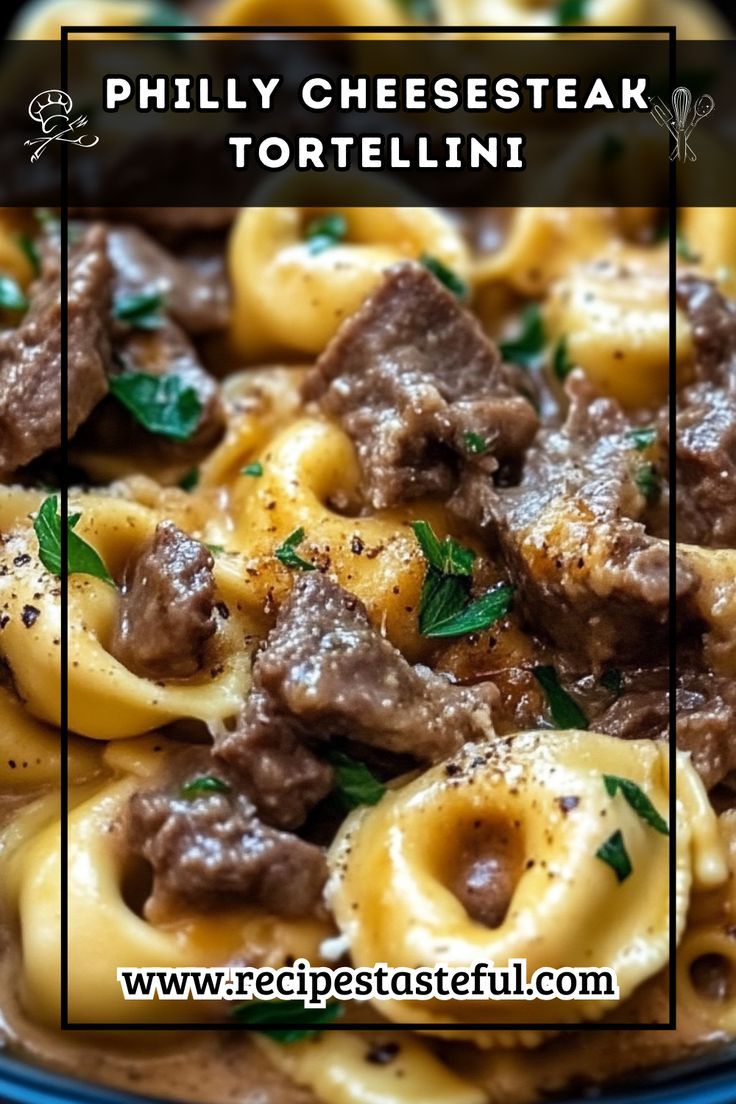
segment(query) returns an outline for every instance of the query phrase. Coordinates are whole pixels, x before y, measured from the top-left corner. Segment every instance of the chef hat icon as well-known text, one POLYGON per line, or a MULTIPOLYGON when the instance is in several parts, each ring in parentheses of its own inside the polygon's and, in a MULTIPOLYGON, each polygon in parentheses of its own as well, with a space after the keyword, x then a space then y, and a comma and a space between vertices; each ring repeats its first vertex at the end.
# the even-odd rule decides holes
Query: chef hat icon
POLYGON ((56 89, 43 92, 34 97, 29 106, 28 112, 31 119, 41 124, 42 129, 45 134, 50 132, 55 122, 59 120, 67 122, 73 106, 72 98, 66 91, 56 89))

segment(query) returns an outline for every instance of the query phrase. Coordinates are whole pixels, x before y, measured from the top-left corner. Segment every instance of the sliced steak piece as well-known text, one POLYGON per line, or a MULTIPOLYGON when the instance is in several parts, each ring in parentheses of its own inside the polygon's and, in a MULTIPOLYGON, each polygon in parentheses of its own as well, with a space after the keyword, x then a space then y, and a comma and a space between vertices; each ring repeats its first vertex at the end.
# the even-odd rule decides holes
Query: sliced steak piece
POLYGON ((254 664, 252 689, 235 731, 217 738, 215 752, 243 777, 248 777, 253 746, 266 741, 278 745, 293 735, 315 739, 343 736, 426 761, 440 760, 469 740, 483 740, 493 735, 490 706, 497 693, 490 682, 470 688, 460 687, 423 666, 412 667, 401 654, 370 625, 363 603, 324 576, 314 573, 296 579, 291 593, 254 664))
MULTIPOLYGON (((0 334, 0 475, 14 471, 61 442, 61 336, 60 257, 58 245, 49 238, 42 251, 43 264, 40 278, 31 286, 29 310, 18 327, 0 334)), ((93 225, 70 247, 68 281, 68 434, 73 435, 107 391, 107 373, 110 361, 108 326, 112 273, 106 250, 106 231, 101 225, 93 225)))
MULTIPOLYGON (((715 548, 736 547, 736 304, 723 298, 712 284, 693 275, 678 279, 677 290, 678 301, 690 320, 696 352, 694 381, 679 394, 676 424, 677 531, 679 540, 715 548)), ((667 417, 663 414, 662 423, 666 434, 667 417)))
POLYGON ((119 605, 118 617, 110 647, 111 653, 130 670, 143 677, 155 679, 182 678, 195 674, 202 666, 205 645, 217 628, 214 620, 215 590, 212 555, 204 545, 185 534, 168 520, 158 524, 154 536, 140 550, 128 566, 119 605))
POLYGON ((194 266, 173 255, 142 230, 131 226, 112 226, 108 233, 108 251, 114 270, 114 299, 118 300, 145 292, 155 292, 162 296, 164 310, 189 334, 200 334, 223 328, 227 324, 229 311, 228 292, 224 271, 213 264, 194 266))
MULTIPOLYGON (((449 505, 456 515, 477 528, 499 551, 518 590, 521 607, 533 625, 541 627, 565 654, 588 659, 594 667, 611 658, 635 657, 643 650, 649 655, 666 634, 669 601, 668 544, 649 536, 640 520, 648 504, 635 479, 643 461, 627 431, 629 427, 617 403, 597 396, 578 370, 567 379, 570 410, 564 428, 545 430, 528 454, 519 485, 497 489, 485 475, 468 471, 449 505)), ((682 599, 694 592, 698 581, 695 571, 677 562, 677 591, 682 599)))
POLYGON ((171 779, 163 788, 134 794, 129 804, 126 828, 129 848, 150 862, 154 872, 154 891, 148 907, 166 909, 169 902, 187 902, 199 909, 222 908, 223 904, 252 903, 284 917, 305 917, 318 910, 327 871, 323 850, 293 835, 275 830, 261 822, 251 801, 238 789, 237 782, 210 763, 207 751, 184 755, 175 779, 171 779), (203 777, 216 778, 226 787, 226 792, 188 792, 181 787, 203 777))
POLYGON ((340 328, 305 382, 305 398, 318 399, 324 412, 339 419, 355 443, 361 465, 365 496, 375 509, 430 493, 447 495, 453 490, 460 462, 490 473, 502 462, 517 459, 533 439, 538 419, 529 401, 514 390, 512 370, 505 367, 475 318, 421 265, 404 263, 389 270, 382 284, 340 328))

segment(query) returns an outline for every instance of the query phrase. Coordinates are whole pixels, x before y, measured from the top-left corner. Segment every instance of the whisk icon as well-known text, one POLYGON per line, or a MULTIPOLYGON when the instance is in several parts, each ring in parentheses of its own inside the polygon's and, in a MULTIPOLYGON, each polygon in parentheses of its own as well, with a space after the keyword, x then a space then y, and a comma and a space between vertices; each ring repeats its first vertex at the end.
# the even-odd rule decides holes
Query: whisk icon
POLYGON ((712 96, 705 94, 701 95, 692 108, 692 95, 689 89, 681 85, 672 92, 672 110, 658 97, 650 100, 652 114, 659 125, 667 128, 677 144, 671 154, 671 160, 694 161, 698 158, 689 144, 689 139, 698 123, 714 110, 715 104, 712 96))

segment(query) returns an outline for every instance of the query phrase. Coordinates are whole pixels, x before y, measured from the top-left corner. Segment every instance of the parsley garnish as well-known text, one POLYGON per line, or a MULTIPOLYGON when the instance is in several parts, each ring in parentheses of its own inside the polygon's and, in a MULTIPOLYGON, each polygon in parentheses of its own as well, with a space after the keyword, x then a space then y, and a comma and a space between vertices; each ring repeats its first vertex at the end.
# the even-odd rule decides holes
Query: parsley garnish
POLYGON ((23 232, 17 235, 18 244, 28 261, 35 276, 39 275, 41 268, 40 256, 36 242, 29 234, 23 232))
POLYGON ((263 465, 259 462, 254 462, 241 469, 241 474, 253 477, 261 477, 263 474, 263 465))
POLYGON ((125 371, 119 375, 111 376, 109 383, 110 391, 129 411, 138 423, 150 432, 182 442, 190 438, 198 426, 202 411, 202 405, 196 390, 175 373, 159 376, 133 371, 125 371))
POLYGON ((618 829, 602 844, 596 852, 596 856, 612 868, 620 884, 626 880, 632 872, 633 868, 624 843, 622 832, 618 829))
POLYGON ((306 571, 310 571, 315 570, 315 565, 303 559, 296 553, 295 548, 305 539, 305 532, 303 527, 299 527, 290 534, 276 549, 274 554, 281 563, 290 568, 306 571))
MULTIPOLYGON (((61 576, 61 518, 58 512, 58 501, 56 496, 46 497, 39 510, 33 524, 39 546, 39 557, 46 570, 57 576, 61 576)), ((68 534, 67 540, 68 562, 68 574, 86 574, 96 577, 114 587, 115 583, 96 550, 84 541, 74 530, 81 516, 80 512, 67 517, 68 534)))
POLYGON ((412 523, 412 528, 421 547, 423 553, 429 564, 439 572, 446 575, 471 575, 476 554, 473 550, 462 546, 447 535, 441 542, 428 522, 421 520, 412 523))
POLYGON ((539 666, 534 668, 532 673, 544 692, 548 702, 552 719, 556 727, 560 729, 588 729, 588 720, 581 708, 560 684, 555 668, 551 666, 539 666))
POLYGON ((599 684, 606 689, 618 696, 620 694, 622 686, 622 675, 620 670, 612 668, 600 674, 599 684))
POLYGON ((699 262, 702 258, 700 254, 695 253, 690 246, 687 240, 682 232, 678 232, 676 239, 676 250, 678 257, 688 262, 695 263, 699 262))
POLYGON ((158 291, 143 291, 128 295, 116 297, 113 306, 113 314, 116 319, 138 329, 145 330, 157 330, 163 325, 162 309, 164 305, 164 297, 158 291))
POLYGON ((659 501, 662 491, 661 479, 655 466, 651 463, 647 463, 640 466, 637 470, 634 476, 634 481, 638 489, 645 499, 650 504, 655 504, 659 501))
POLYGON ((325 1025, 333 1022, 343 1014, 343 1008, 338 1002, 331 1002, 323 1008, 306 1008, 303 1002, 297 999, 279 1001, 261 1001, 255 1000, 236 1007, 232 1013, 233 1018, 238 1022, 254 1026, 261 1033, 283 1044, 288 1044, 315 1037, 319 1032, 319 1026, 310 1025, 325 1025), (280 1027, 281 1024, 289 1024, 289 1027, 280 1027), (300 1023, 308 1026, 301 1027, 300 1023))
POLYGON ((669 835, 668 825, 658 812, 649 798, 639 786, 631 780, 611 775, 603 775, 604 786, 609 796, 613 797, 619 790, 627 802, 639 817, 661 834, 669 835))
POLYGON ((306 227, 306 239, 308 243, 308 250, 312 255, 316 255, 338 244, 344 240, 347 234, 347 222, 343 214, 333 213, 313 218, 306 227))
POLYGON ((430 272, 451 292, 460 300, 467 299, 469 292, 468 285, 451 269, 437 258, 429 254, 423 253, 420 258, 420 263, 430 272))
POLYGON ((501 584, 474 601, 470 596, 470 577, 476 556, 472 549, 465 548, 447 536, 441 542, 427 521, 415 521, 412 526, 428 564, 420 596, 419 611, 419 630, 422 635, 435 638, 468 634, 485 629, 507 613, 511 605, 513 589, 509 584, 501 584))
POLYGON ((555 16, 555 23, 560 26, 569 25, 582 22, 586 18, 589 0, 559 0, 555 16))
POLYGON ((217 544, 212 544, 204 542, 203 541, 204 545, 213 556, 216 555, 224 554, 226 550, 224 546, 217 544))
POLYGON ((181 489, 187 491, 192 491, 198 485, 200 477, 199 469, 195 467, 187 472, 181 479, 178 484, 181 489))
POLYGON ((27 310, 29 304, 27 298, 16 280, 9 276, 5 275, 0 275, 0 309, 16 311, 23 311, 27 310))
POLYGON ((637 451, 644 451, 653 444, 655 443, 657 436, 657 429, 653 426, 647 426, 645 427, 638 427, 628 430, 626 434, 627 438, 631 440, 637 451))
POLYGON ((436 0, 395 0, 398 6, 405 11, 407 15, 417 20, 424 20, 432 22, 436 22, 439 17, 436 0))
POLYGON ((468 452, 473 455, 483 455, 488 451, 489 445, 488 441, 481 435, 473 431, 466 431, 463 435, 465 446, 468 452))
POLYGON ((230 793, 231 787, 226 783, 220 779, 214 776, 209 775, 195 778, 188 781, 183 784, 180 791, 182 796, 188 799, 192 799, 197 797, 214 793, 223 794, 230 793))
POLYGON ((339 751, 334 750, 327 755, 327 760, 334 770, 339 797, 349 810, 362 805, 376 805, 385 792, 385 785, 377 779, 365 764, 339 751))
POLYGON ((539 303, 530 303, 525 308, 521 316, 521 328, 519 334, 515 337, 499 343, 499 350, 504 360, 521 365, 526 368, 532 367, 536 363, 542 352, 546 340, 543 320, 539 303))
POLYGON ((567 338, 563 335, 556 344, 553 354, 553 359, 552 363, 554 375, 558 380, 563 381, 573 369, 574 364, 569 357, 567 343, 567 338))

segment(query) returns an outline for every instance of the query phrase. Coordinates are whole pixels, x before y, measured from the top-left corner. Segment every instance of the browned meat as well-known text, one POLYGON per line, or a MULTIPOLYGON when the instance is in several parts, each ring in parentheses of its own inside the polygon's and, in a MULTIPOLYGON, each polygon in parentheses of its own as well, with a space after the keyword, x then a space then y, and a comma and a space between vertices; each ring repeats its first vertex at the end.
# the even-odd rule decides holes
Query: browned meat
POLYGON ((142 230, 131 226, 109 228, 108 251, 114 270, 114 299, 118 299, 144 292, 155 292, 161 295, 166 311, 187 333, 198 334, 222 328, 227 324, 229 310, 227 285, 222 271, 212 265, 196 268, 170 253, 142 230))
MULTIPOLYGON (((695 378, 679 395, 676 425, 676 471, 677 483, 676 506, 678 539, 711 547, 736 547, 736 304, 724 299, 712 284, 693 276, 680 278, 677 287, 678 301, 687 312, 692 328, 696 351, 695 378)), ((665 431, 667 418, 662 418, 665 431)))
POLYGON ((417 264, 402 264, 390 269, 381 285, 341 327, 305 383, 305 397, 319 400, 324 412, 339 418, 357 446, 366 497, 376 509, 429 493, 450 494, 455 484, 459 461, 490 474, 501 460, 517 459, 532 440, 537 428, 537 416, 529 402, 514 391, 511 375, 473 317, 427 270, 417 264))
MULTIPOLYGON (((521 606, 532 624, 545 630, 558 647, 569 654, 585 649, 594 667, 612 657, 634 656, 643 649, 649 654, 666 635, 669 596, 667 544, 649 536, 640 520, 648 504, 636 480, 643 461, 627 432, 627 422, 615 401, 597 397, 579 371, 568 377, 567 389, 571 404, 566 424, 560 429, 545 430, 528 454, 519 486, 496 489, 484 475, 468 472, 450 504, 458 516, 475 526, 499 550, 517 587, 521 606)), ((694 571, 678 561, 677 595, 684 600, 698 586, 694 571)))
POLYGON ((499 927, 506 916, 518 877, 518 863, 512 843, 503 829, 488 827, 477 821, 473 836, 465 845, 458 859, 457 868, 453 873, 451 889, 472 919, 491 928, 499 927))
POLYGON ((370 625, 363 603, 324 576, 315 573, 296 578, 290 598, 283 605, 276 624, 254 664, 252 690, 236 730, 217 739, 216 754, 247 778, 253 743, 267 741, 278 745, 287 733, 319 740, 341 735, 395 752, 408 753, 420 760, 436 762, 469 740, 483 740, 493 735, 490 707, 496 692, 491 682, 470 688, 457 686, 422 665, 413 666, 370 625))
MULTIPOLYGON (((61 337, 60 260, 58 247, 50 239, 43 251, 43 269, 40 277, 30 289, 30 308, 18 328, 0 333, 0 475, 13 471, 61 442, 61 337)), ((103 227, 94 225, 70 248, 68 288, 68 433, 72 435, 106 393, 110 350, 107 330, 111 280, 111 269, 106 250, 106 234, 103 227)))
POLYGON ((142 855, 154 869, 154 890, 149 907, 165 909, 168 901, 185 901, 204 909, 242 902, 257 904, 274 913, 288 917, 305 917, 319 906, 327 871, 324 853, 314 845, 264 825, 258 818, 254 807, 229 776, 211 765, 206 751, 187 755, 182 761, 177 780, 160 789, 135 793, 130 801, 126 828, 128 844, 133 852, 142 855), (202 778, 217 778, 226 792, 187 792, 186 784, 202 778))
POLYGON ((204 545, 183 533, 171 521, 159 523, 152 539, 143 546, 127 569, 123 591, 120 597, 118 617, 110 647, 111 653, 130 670, 144 677, 156 679, 189 677, 202 667, 204 647, 217 628, 214 621, 215 585, 213 574, 213 557, 204 545))

